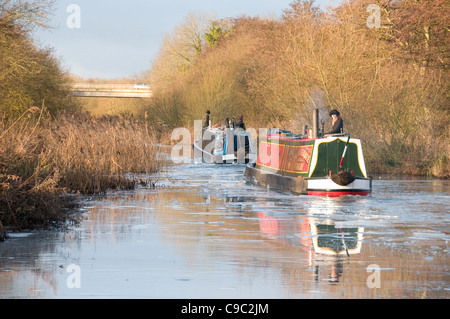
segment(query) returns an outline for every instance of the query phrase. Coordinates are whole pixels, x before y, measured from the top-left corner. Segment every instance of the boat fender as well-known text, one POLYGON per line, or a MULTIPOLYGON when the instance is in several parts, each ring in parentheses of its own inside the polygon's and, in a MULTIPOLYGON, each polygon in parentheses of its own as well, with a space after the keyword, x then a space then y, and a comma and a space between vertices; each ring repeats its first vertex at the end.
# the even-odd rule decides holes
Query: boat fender
POLYGON ((337 184, 341 186, 346 186, 353 182, 355 179, 355 177, 350 173, 352 172, 338 172, 340 173, 331 176, 332 181, 337 184))

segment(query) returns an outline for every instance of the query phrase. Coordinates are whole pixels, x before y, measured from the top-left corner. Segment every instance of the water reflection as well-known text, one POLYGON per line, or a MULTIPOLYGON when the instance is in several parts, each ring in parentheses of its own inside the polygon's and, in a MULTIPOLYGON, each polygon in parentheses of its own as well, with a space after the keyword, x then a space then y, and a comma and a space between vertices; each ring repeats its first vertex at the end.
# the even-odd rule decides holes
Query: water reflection
MULTIPOLYGON (((346 257, 360 253, 363 240, 364 227, 341 227, 331 218, 335 213, 345 207, 333 203, 322 202, 318 204, 313 201, 305 211, 290 213, 282 210, 273 202, 261 202, 256 206, 261 210, 255 212, 259 221, 259 230, 261 237, 288 247, 300 248, 303 253, 307 252, 308 267, 314 267, 314 280, 318 283, 321 264, 326 266, 330 283, 338 282, 342 274, 346 257)), ((242 196, 231 196, 227 193, 213 193, 204 186, 200 192, 206 203, 217 202, 241 204, 242 207, 246 207, 246 203, 257 203, 257 198, 242 196)), ((304 258, 305 254, 299 254, 298 258, 304 258)))
POLYGON ((14 238, 0 245, 0 298, 25 297, 59 298, 68 297, 206 298, 421 298, 445 298, 449 296, 449 278, 448 219, 445 212, 448 207, 447 187, 443 192, 428 192, 426 184, 412 192, 409 181, 382 181, 374 184, 374 194, 369 197, 347 197, 332 199, 293 195, 244 184, 242 177, 242 168, 238 166, 225 167, 185 165, 174 168, 163 188, 110 193, 106 198, 95 198, 85 203, 86 218, 80 225, 65 232, 45 232, 14 238), (80 265, 82 272, 82 288, 74 291, 66 286, 68 264, 80 265), (380 265, 382 284, 380 289, 369 289, 367 285, 367 267, 373 264, 380 265))
POLYGON ((267 238, 278 241, 291 246, 297 246, 309 251, 319 254, 334 256, 338 255, 350 257, 351 254, 356 254, 360 253, 362 240, 362 234, 363 228, 336 228, 336 224, 320 224, 312 218, 304 217, 294 217, 284 218, 268 216, 264 213, 258 213, 258 217, 260 221, 260 231, 267 238))

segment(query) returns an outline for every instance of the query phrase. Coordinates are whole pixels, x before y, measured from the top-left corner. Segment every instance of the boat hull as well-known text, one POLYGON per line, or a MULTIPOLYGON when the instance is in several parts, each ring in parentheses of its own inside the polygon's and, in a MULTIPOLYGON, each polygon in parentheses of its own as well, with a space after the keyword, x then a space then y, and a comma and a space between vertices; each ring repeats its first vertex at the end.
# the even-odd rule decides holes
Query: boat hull
POLYGON ((244 176, 247 182, 253 184, 257 184, 262 186, 276 189, 285 190, 300 194, 307 194, 307 183, 306 179, 302 178, 285 176, 279 174, 275 174, 269 173, 262 169, 258 168, 253 164, 248 164, 245 169, 244 176))
POLYGON ((366 196, 371 193, 372 185, 372 178, 357 178, 351 183, 347 185, 343 186, 336 183, 330 178, 311 178, 307 179, 308 183, 307 192, 308 195, 319 196, 335 197, 347 195, 355 195, 366 196))
POLYGON ((215 130, 203 129, 202 138, 196 139, 193 144, 194 152, 194 158, 195 162, 204 162, 212 164, 247 164, 255 161, 257 156, 253 148, 250 134, 243 132, 235 132, 230 129, 224 130, 215 130))
POLYGON ((255 165, 247 165, 244 175, 246 180, 260 185, 307 195, 336 197, 346 195, 358 195, 365 196, 371 194, 372 180, 367 175, 365 167, 361 143, 359 139, 351 138, 349 134, 345 133, 334 136, 327 136, 319 138, 311 138, 287 132, 272 131, 260 139, 258 157, 255 165))
POLYGON ((259 168, 258 168, 253 164, 248 164, 243 175, 248 183, 257 184, 261 186, 268 187, 275 189, 290 191, 297 194, 316 196, 335 197, 350 195, 368 196, 371 192, 372 186, 372 178, 361 178, 357 177, 354 181, 349 184, 344 186, 336 184, 330 177, 316 178, 309 178, 300 176, 296 177, 292 177, 279 174, 270 173, 259 168))
POLYGON ((239 159, 233 154, 213 154, 202 149, 197 140, 194 143, 194 158, 196 161, 203 162, 211 164, 229 164, 238 163, 245 164, 249 162, 246 158, 239 159))

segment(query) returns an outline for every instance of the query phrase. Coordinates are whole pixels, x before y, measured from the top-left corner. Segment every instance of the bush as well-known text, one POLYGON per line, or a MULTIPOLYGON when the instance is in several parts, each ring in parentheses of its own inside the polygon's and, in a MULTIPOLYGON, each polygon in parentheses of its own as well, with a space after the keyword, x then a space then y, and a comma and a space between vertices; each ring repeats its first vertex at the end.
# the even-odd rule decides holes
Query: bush
POLYGON ((44 109, 29 109, 18 119, 14 121, 10 118, 4 118, 0 123, 0 221, 5 226, 20 229, 35 227, 49 227, 77 217, 67 208, 74 204, 75 197, 66 195, 70 193, 80 193, 85 194, 104 193, 111 189, 131 189, 139 185, 153 185, 150 175, 159 171, 165 163, 157 157, 155 139, 146 124, 131 117, 109 117, 95 118, 87 114, 62 112, 53 117, 44 109))

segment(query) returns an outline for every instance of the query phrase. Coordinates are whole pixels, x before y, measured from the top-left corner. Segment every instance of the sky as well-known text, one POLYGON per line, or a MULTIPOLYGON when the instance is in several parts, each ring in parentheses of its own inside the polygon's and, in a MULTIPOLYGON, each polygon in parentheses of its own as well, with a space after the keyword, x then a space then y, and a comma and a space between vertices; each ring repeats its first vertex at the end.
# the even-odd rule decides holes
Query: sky
MULTIPOLYGON (((288 8, 292 0, 57 0, 55 6, 55 10, 50 23, 52 29, 40 29, 35 32, 35 38, 41 46, 52 48, 66 70, 85 79, 91 78, 114 79, 137 77, 143 72, 150 69, 153 61, 161 46, 164 36, 173 31, 176 26, 181 24, 189 13, 214 14, 219 18, 236 17, 243 15, 264 17, 271 16, 280 17, 284 9, 288 8)), ((316 4, 325 9, 326 5, 332 5, 337 0, 316 0, 316 4)))

